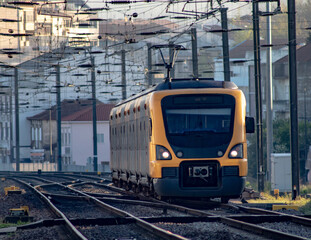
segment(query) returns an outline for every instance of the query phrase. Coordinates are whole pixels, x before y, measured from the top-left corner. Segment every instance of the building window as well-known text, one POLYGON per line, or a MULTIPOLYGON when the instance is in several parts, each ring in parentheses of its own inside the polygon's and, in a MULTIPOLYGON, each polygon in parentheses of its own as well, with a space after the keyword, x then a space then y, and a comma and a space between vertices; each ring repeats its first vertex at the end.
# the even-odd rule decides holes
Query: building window
POLYGON ((35 128, 35 147, 36 149, 39 148, 39 129, 37 128, 35 128))
POLYGON ((9 131, 10 133, 10 128, 9 123, 4 124, 6 125, 6 129, 5 127, 6 131, 5 135, 6 133, 6 140, 9 140, 10 138, 9 131))
POLYGON ((70 140, 71 136, 70 132, 70 128, 62 128, 62 132, 61 136, 62 140, 62 145, 65 146, 70 146, 70 140))
POLYGON ((38 129, 39 133, 38 140, 41 141, 42 141, 42 128, 40 128, 38 129))
POLYGON ((4 107, 3 97, 1 97, 0 102, 0 112, 3 113, 4 112, 3 105, 4 107))
POLYGON ((3 132, 4 128, 3 130, 3 125, 1 122, 0 124, 1 138, 1 140, 4 140, 4 130, 3 132))
POLYGON ((104 134, 97 134, 97 142, 100 143, 104 143, 104 134))
POLYGON ((70 148, 71 147, 65 147, 65 155, 68 155, 66 156, 70 155, 70 151, 71 153, 70 148))

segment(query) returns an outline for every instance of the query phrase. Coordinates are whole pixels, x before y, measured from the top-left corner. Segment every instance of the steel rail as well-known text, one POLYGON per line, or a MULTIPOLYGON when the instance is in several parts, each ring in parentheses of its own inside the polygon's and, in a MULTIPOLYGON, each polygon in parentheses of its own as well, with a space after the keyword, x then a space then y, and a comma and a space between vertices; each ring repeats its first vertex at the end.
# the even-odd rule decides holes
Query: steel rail
POLYGON ((56 215, 60 217, 64 220, 66 224, 65 225, 67 228, 73 235, 76 239, 87 240, 87 239, 82 233, 78 231, 75 227, 70 221, 54 204, 43 194, 34 187, 21 180, 17 179, 13 179, 20 183, 30 188, 31 189, 43 199, 44 201, 51 209, 56 215))
MULTIPOLYGON (((222 222, 232 227, 239 228, 237 229, 248 231, 252 233, 256 233, 264 236, 269 238, 278 239, 282 239, 305 240, 309 238, 306 238, 302 237, 291 234, 286 233, 271 229, 270 229, 256 225, 257 224, 248 223, 244 221, 234 219, 234 217, 233 216, 229 217, 220 216, 216 214, 207 213, 203 211, 199 210, 191 209, 191 211, 189 211, 189 208, 186 208, 182 206, 177 206, 175 207, 181 209, 185 208, 185 211, 193 213, 193 214, 197 214, 199 216, 218 216, 221 222, 222 222)), ((279 214, 290 218, 291 219, 295 219, 296 216, 294 216, 286 214, 279 214)), ((269 211, 265 213, 274 213, 271 211, 269 211)), ((304 218, 298 217, 300 218, 298 219, 306 219, 304 218)), ((259 211, 258 211, 258 213, 263 213, 259 211)), ((234 209, 236 209, 235 206, 234 209)), ((310 221, 310 219, 307 220, 310 221)))
MULTIPOLYGON (((221 222, 228 225, 242 230, 249 231, 256 234, 262 235, 269 238, 278 239, 299 239, 303 240, 308 238, 298 236, 263 227, 235 219, 233 216, 229 217, 220 216, 215 214, 206 213, 206 212, 181 206, 175 205, 160 201, 156 202, 160 202, 169 208, 181 211, 192 214, 198 216, 214 216, 219 218, 221 222)), ((188 239, 179 235, 171 233, 167 231, 155 226, 140 218, 138 218, 131 214, 116 208, 108 204, 102 202, 98 199, 87 194, 77 190, 70 187, 65 186, 60 183, 55 183, 55 185, 59 185, 71 191, 76 192, 84 196, 88 199, 92 200, 94 203, 119 216, 131 218, 135 220, 136 224, 145 229, 160 237, 167 239, 188 239)), ((48 198, 43 195, 40 191, 21 180, 16 180, 19 182, 31 188, 43 198, 57 215, 62 217, 71 231, 75 234, 78 234, 78 239, 86 239, 72 224, 66 217, 63 213, 58 210, 50 201, 48 198)), ((302 217, 299 217, 287 214, 281 213, 255 208, 250 208, 246 207, 238 206, 238 208, 245 211, 252 212, 257 214, 261 213, 277 215, 282 215, 290 218, 293 222, 309 226, 310 219, 302 217)), ((109 186, 110 189, 114 191, 116 190, 121 193, 125 193, 122 190, 109 186)), ((107 187, 107 185, 101 184, 95 184, 103 187, 107 187)), ((236 209, 236 206, 233 207, 236 209)))
MULTIPOLYGON (((195 216, 214 216, 214 214, 209 214, 205 212, 198 210, 185 207, 168 203, 163 201, 158 200, 153 198, 149 198, 144 196, 137 195, 136 193, 129 192, 119 188, 111 186, 108 186, 104 184, 96 183, 90 183, 90 182, 86 184, 93 184, 119 193, 137 197, 141 200, 146 201, 146 200, 151 201, 155 203, 162 204, 160 205, 165 206, 173 210, 175 210, 186 213, 191 214, 195 216)), ((77 185, 73 185, 71 186, 75 186, 77 185)))
MULTIPOLYGON (((230 226, 245 230, 250 229, 247 231, 255 232, 268 237, 273 236, 274 238, 287 239, 308 239, 301 237, 295 235, 289 234, 274 230, 266 228, 250 223, 245 222, 238 220, 232 218, 234 217, 227 217, 219 216, 221 220, 223 222, 230 226), (242 228, 242 227, 244 222, 246 227, 242 228)), ((219 204, 223 207, 232 208, 236 210, 240 210, 245 211, 250 213, 261 214, 280 215, 288 217, 289 221, 306 226, 311 226, 311 219, 306 218, 272 211, 254 208, 243 207, 239 205, 225 204, 219 204)), ((218 216, 217 214, 212 214, 202 211, 185 207, 178 205, 171 204, 158 200, 152 200, 159 203, 165 205, 170 206, 170 209, 174 209, 183 212, 197 216, 218 216)), ((132 195, 137 196, 137 194, 131 193, 115 187, 99 183, 88 183, 106 188, 112 191, 115 191, 119 193, 132 195)), ((143 196, 139 196, 140 198, 143 196)))
POLYGON ((83 195, 91 200, 108 211, 118 215, 118 216, 125 217, 129 217, 135 220, 135 221, 137 225, 153 234, 157 235, 157 236, 165 239, 174 240, 187 240, 188 238, 183 237, 177 234, 172 233, 156 226, 133 215, 129 213, 114 207, 101 201, 96 198, 78 190, 68 187, 71 190, 83 195))
POLYGON ((222 222, 232 227, 233 227, 237 228, 241 230, 245 230, 256 234, 262 235, 266 237, 274 239, 291 240, 308 240, 309 238, 302 237, 291 234, 286 233, 271 229, 270 229, 253 224, 241 221, 226 217, 220 217, 221 222, 222 222))
MULTIPOLYGON (((234 227, 238 229, 265 236, 266 237, 275 239, 279 239, 286 240, 284 239, 301 240, 305 240, 309 238, 306 238, 302 237, 291 234, 286 233, 271 229, 259 226, 258 225, 235 219, 234 220, 234 216, 226 217, 215 214, 207 213, 203 211, 189 208, 177 205, 171 205, 181 210, 184 209, 184 211, 199 216, 205 216, 207 217, 212 216, 219 217, 220 221, 232 227, 234 227)), ((288 217, 291 219, 295 218, 297 216, 293 216, 286 214, 279 214, 288 217)), ((299 219, 301 219, 302 218, 300 216, 299 219)), ((271 212, 273 211, 269 211, 269 213, 271 212)), ((260 212, 259 210, 258 213, 260 212)))
POLYGON ((273 211, 263 209, 246 207, 244 206, 237 205, 238 208, 243 211, 251 213, 260 214, 266 214, 277 215, 286 216, 291 219, 290 220, 290 221, 296 223, 306 226, 311 227, 311 219, 299 216, 292 215, 284 213, 273 211))
POLYGON ((89 181, 92 180, 100 182, 110 182, 111 184, 111 180, 108 179, 103 176, 103 177, 92 175, 88 175, 80 173, 63 173, 61 174, 59 173, 54 175, 58 176, 57 175, 63 176, 64 174, 64 176, 80 178, 85 178, 89 180, 89 181))
MULTIPOLYGON (((123 203, 125 203, 135 205, 139 205, 147 207, 151 207, 156 208, 173 210, 185 213, 196 216, 197 217, 202 217, 202 212, 193 209, 177 206, 179 205, 174 205, 163 202, 152 202, 139 200, 123 199, 111 197, 101 197, 105 194, 100 194, 100 196, 95 195, 95 196, 85 192, 80 191, 82 192, 80 193, 84 193, 101 201, 102 202, 123 203)), ((82 199, 86 197, 84 196, 77 196, 60 194, 44 193, 44 195, 52 197, 57 197, 69 199, 82 199)), ((206 212, 203 217, 207 214, 206 212)))

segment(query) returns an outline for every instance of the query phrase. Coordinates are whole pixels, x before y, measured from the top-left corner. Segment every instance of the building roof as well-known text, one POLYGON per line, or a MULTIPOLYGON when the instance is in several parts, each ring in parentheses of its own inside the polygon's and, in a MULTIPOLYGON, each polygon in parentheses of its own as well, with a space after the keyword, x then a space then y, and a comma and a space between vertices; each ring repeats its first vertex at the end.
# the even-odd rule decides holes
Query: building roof
MULTIPOLYGON (((61 114, 62 120, 68 116, 69 116, 79 111, 89 108, 92 104, 92 99, 80 99, 72 100, 66 99, 61 102, 61 114)), ((51 114, 51 120, 56 120, 57 106, 56 104, 49 109, 42 112, 31 117, 26 118, 29 120, 49 120, 50 118, 50 112, 51 114)), ((97 100, 97 104, 102 102, 97 100)))
MULTIPOLYGON (((92 121, 93 117, 93 108, 91 105, 90 107, 74 113, 65 117, 62 117, 62 121, 92 121)), ((111 110, 115 105, 113 104, 108 104, 100 103, 96 105, 96 117, 97 121, 109 121, 110 112, 111 110)))
MULTIPOLYGON (((230 50, 230 58, 245 58, 246 51, 247 52, 254 51, 254 44, 253 40, 246 40, 238 44, 231 49, 230 50)), ((275 39, 272 41, 273 47, 273 49, 279 49, 287 46, 288 44, 287 40, 285 39, 275 39)), ((260 43, 262 45, 266 44, 266 42, 265 40, 261 40, 260 43)))
MULTIPOLYGON (((301 47, 300 48, 297 44, 296 58, 296 61, 299 62, 310 62, 311 60, 311 43, 309 43, 305 45, 301 47)), ((277 61, 276 64, 278 64, 287 63, 288 61, 288 55, 287 55, 277 61)))
MULTIPOLYGON (((204 33, 208 33, 211 34, 216 35, 220 38, 222 38, 222 34, 223 34, 222 30, 222 26, 220 25, 203 25, 202 30, 203 28, 204 33)), ((232 34, 228 34, 229 42, 234 41, 234 35, 232 34)), ((231 31, 229 30, 237 27, 235 26, 228 26, 228 30, 231 31)), ((222 44, 220 43, 219 42, 218 47, 221 47, 222 44)))

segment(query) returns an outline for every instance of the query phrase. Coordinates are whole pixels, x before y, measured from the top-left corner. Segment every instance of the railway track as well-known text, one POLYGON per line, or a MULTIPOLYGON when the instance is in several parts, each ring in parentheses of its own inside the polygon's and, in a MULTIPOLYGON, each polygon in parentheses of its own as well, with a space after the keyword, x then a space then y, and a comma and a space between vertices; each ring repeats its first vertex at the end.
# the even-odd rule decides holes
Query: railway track
MULTIPOLYGON (((95 198, 77 190, 71 189, 58 183, 52 183, 34 187, 27 183, 19 179, 18 183, 26 185, 42 198, 60 218, 53 221, 44 222, 43 225, 55 225, 64 224, 72 237, 76 239, 83 239, 94 238, 98 233, 103 231, 107 234, 105 223, 110 220, 108 225, 113 225, 114 230, 109 232, 114 234, 114 236, 109 236, 115 239, 123 238, 124 236, 121 232, 128 234, 130 230, 134 237, 141 236, 139 239, 185 239, 185 238, 164 230, 131 214, 104 203, 95 198), (41 192, 41 188, 44 188, 45 195, 49 190, 54 194, 52 198, 48 198, 41 192), (99 223, 103 223, 103 226, 97 227, 99 223), (125 223, 129 225, 123 230, 125 223), (90 217, 95 215, 95 218, 90 220, 90 217), (127 219, 127 221, 122 221, 123 217, 127 219), (59 193, 57 197, 55 196, 55 192, 59 193), (96 214, 101 213, 96 218, 96 214), (89 237, 83 236, 85 235, 89 235, 89 237), (93 224, 96 223, 96 228, 93 224), (82 213, 83 213, 83 217, 81 218, 82 213), (107 214, 103 214, 104 211, 107 214), (61 194, 59 194, 61 189, 61 194)), ((42 221, 37 225, 32 223, 31 227, 42 226, 42 221)), ((108 236, 104 236, 105 239, 108 236)))
MULTIPOLYGON (((56 212, 55 219, 45 219, 32 225, 33 229, 42 228, 49 226, 66 226, 67 232, 79 239, 103 239, 124 238, 134 237, 138 239, 216 239, 231 239, 227 236, 234 236, 238 239, 311 239, 310 220, 307 218, 255 208, 246 207, 239 205, 214 203, 205 209, 196 209, 188 203, 188 207, 160 201, 135 194, 103 183, 106 180, 85 178, 86 182, 79 178, 63 179, 59 178, 61 183, 34 176, 27 179, 24 175, 23 180, 19 180, 20 184, 26 184, 56 212), (85 215, 81 215, 81 209, 85 210, 85 215), (152 234, 156 234, 156 238, 152 238, 152 234), (120 236, 112 235, 119 232, 120 236)), ((22 231, 30 231, 25 229, 22 231)))
MULTIPOLYGON (((16 181, 17 180, 6 179, 1 185, 0 193, 1 199, 0 218, 2 221, 4 217, 8 215, 9 209, 14 208, 18 208, 23 205, 29 206, 30 212, 30 216, 32 216, 34 221, 39 224, 45 221, 53 221, 61 218, 52 210, 44 204, 43 200, 40 195, 35 195, 31 188, 26 186, 26 185, 16 181), (3 187, 8 187, 13 185, 20 188, 23 192, 20 194, 5 195, 3 187)), ((40 228, 30 228, 31 224, 25 224, 27 225, 22 225, 5 228, 0 229, 0 239, 12 239, 14 236, 14 239, 41 239, 43 235, 48 239, 71 239, 70 235, 68 234, 68 230, 63 227, 65 225, 53 225, 51 226, 42 224, 40 228)))
MULTIPOLYGON (((291 215, 274 211, 270 211, 262 209, 246 207, 239 205, 215 203, 212 203, 208 210, 200 210, 167 203, 163 201, 161 206, 166 205, 166 207, 182 212, 197 216, 195 219, 188 216, 175 218, 173 216, 170 220, 174 221, 169 226, 181 224, 181 223, 198 222, 214 221, 216 218, 218 222, 220 222, 230 226, 257 234, 267 238, 278 239, 307 239, 311 238, 310 224, 311 220, 307 218, 298 216, 291 215)), ((109 186, 104 186, 103 184, 93 183, 96 187, 100 186, 104 188, 108 188, 112 191, 116 191, 119 193, 126 194, 127 192, 123 190, 109 186)), ((110 199, 106 199, 103 201, 118 202, 121 204, 125 200, 110 199)), ((160 218, 158 219, 150 219, 149 221, 157 222, 158 221, 164 222, 165 218, 160 218)), ((133 201, 132 204, 138 204, 137 201, 133 201)), ((90 185, 88 189, 92 189, 90 185)), ((80 183, 75 185, 81 185, 80 183)), ((158 201, 161 205, 161 201, 158 201)))

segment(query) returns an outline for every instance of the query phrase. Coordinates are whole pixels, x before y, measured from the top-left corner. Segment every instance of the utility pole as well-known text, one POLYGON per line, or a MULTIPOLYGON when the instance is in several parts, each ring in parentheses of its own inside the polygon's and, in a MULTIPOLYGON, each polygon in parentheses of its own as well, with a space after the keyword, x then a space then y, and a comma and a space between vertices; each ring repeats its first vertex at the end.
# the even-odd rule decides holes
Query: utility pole
MULTIPOLYGON (((266 112, 267 134, 267 180, 270 180, 271 168, 271 153, 273 153, 273 100, 272 91, 273 87, 272 78, 272 49, 271 44, 272 46, 271 25, 271 15, 268 15, 266 19, 267 19, 267 36, 266 43, 268 47, 266 49, 267 52, 266 57, 266 89, 265 87, 266 93, 266 112)), ((266 4, 266 12, 269 13, 270 11, 270 4, 268 1, 266 4)))
POLYGON ((62 153, 61 134, 61 94, 60 75, 60 67, 59 62, 56 66, 56 83, 57 107, 57 139, 58 157, 58 171, 61 172, 62 170, 62 153))
POLYGON ((122 86, 122 99, 125 100, 127 95, 126 88, 126 71, 125 54, 125 50, 121 50, 121 54, 122 70, 122 84, 121 82, 122 86))
POLYGON ((95 57, 91 56, 91 73, 92 91, 92 111, 93 135, 93 162, 94 172, 97 172, 98 170, 98 164, 97 145, 97 127, 96 122, 97 118, 96 105, 96 91, 95 72, 95 63, 94 58, 95 57))
POLYGON ((297 98, 298 100, 297 93, 297 77, 296 54, 296 17, 295 0, 288 0, 288 28, 289 50, 289 79, 290 101, 290 136, 291 154, 292 176, 292 199, 294 200, 300 193, 299 178, 299 160, 298 129, 298 108, 297 110, 298 103, 297 98))
POLYGON ((152 57, 151 53, 152 55, 151 43, 147 43, 147 53, 148 57, 147 61, 148 67, 147 82, 147 86, 148 88, 152 86, 152 72, 151 74, 152 68, 152 57))
POLYGON ((261 77, 260 54, 260 39, 259 20, 259 16, 258 1, 254 0, 252 3, 253 11, 253 29, 254 51, 254 63, 255 81, 256 103, 256 127, 257 147, 256 145, 257 161, 258 191, 260 192, 264 191, 264 176, 263 155, 262 122, 262 108, 261 85, 261 77))
POLYGON ((19 124, 19 96, 18 77, 18 70, 16 66, 14 69, 15 82, 14 80, 15 99, 15 144, 16 150, 15 148, 16 158, 16 171, 19 172, 20 170, 20 138, 19 129, 20 131, 19 124))
POLYGON ((224 80, 226 81, 230 81, 230 70, 229 53, 229 49, 228 32, 227 13, 228 8, 222 8, 220 9, 221 13, 221 17, 222 35, 223 55, 223 59, 224 75, 224 80))
POLYGON ((192 50, 192 54, 193 70, 193 78, 197 79, 198 77, 198 64, 197 47, 197 35, 196 28, 191 28, 191 34, 192 50))

